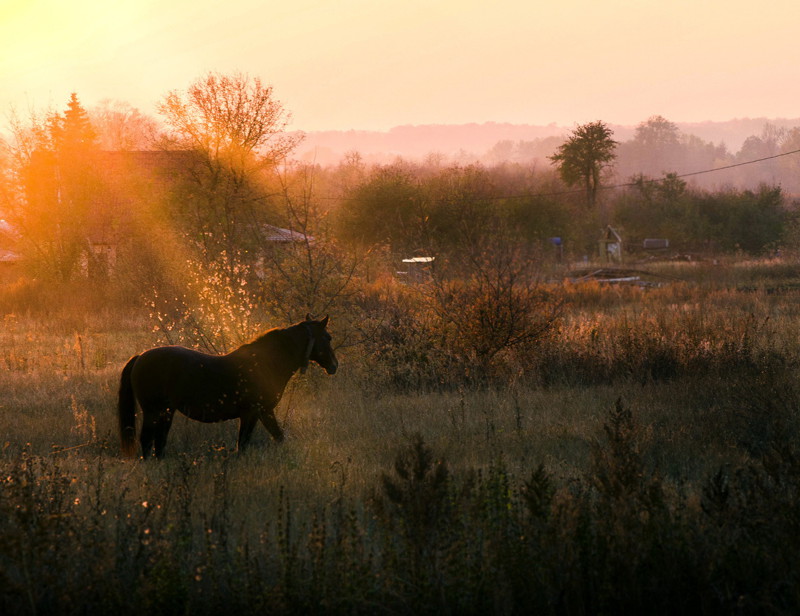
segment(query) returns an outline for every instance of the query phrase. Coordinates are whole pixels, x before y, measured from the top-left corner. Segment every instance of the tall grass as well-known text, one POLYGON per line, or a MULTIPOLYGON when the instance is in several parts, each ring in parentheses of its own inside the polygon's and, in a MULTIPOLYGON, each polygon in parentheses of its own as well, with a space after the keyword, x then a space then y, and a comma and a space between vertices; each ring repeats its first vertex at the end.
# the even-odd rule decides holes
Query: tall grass
POLYGON ((289 438, 279 447, 258 431, 252 451, 234 456, 236 425, 176 421, 163 463, 132 463, 119 458, 114 411, 118 372, 130 355, 159 342, 143 311, 105 306, 89 312, 78 297, 71 307, 42 294, 35 303, 7 305, 0 341, 0 434, 0 609, 4 614, 265 611, 272 613, 791 613, 800 609, 800 569, 796 563, 800 522, 796 506, 800 482, 797 300, 793 266, 760 264, 683 272, 686 283, 651 290, 559 285, 565 308, 548 334, 499 354, 488 377, 477 381, 462 373, 465 363, 438 344, 433 317, 402 338, 403 322, 377 318, 387 306, 370 313, 396 343, 391 354, 385 337, 339 351, 342 370, 332 379, 312 370, 293 381, 276 413, 289 438))

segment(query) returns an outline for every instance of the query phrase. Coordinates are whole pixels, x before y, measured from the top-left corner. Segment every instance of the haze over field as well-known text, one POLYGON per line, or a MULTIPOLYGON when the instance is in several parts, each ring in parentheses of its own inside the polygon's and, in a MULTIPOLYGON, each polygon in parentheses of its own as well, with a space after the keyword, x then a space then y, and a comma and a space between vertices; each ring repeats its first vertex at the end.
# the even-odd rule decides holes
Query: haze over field
MULTIPOLYGON (((323 165, 336 163, 351 152, 359 152, 368 161, 388 163, 399 157, 421 161, 432 155, 441 156, 443 160, 467 164, 477 161, 490 164, 511 160, 544 162, 574 127, 552 124, 544 126, 487 122, 456 125, 410 125, 394 127, 386 131, 308 131, 296 152, 301 159, 323 165)), ((677 127, 683 135, 692 135, 715 145, 724 144, 729 153, 737 153, 748 138, 761 135, 767 125, 787 130, 800 126, 800 117, 787 119, 752 118, 717 122, 677 123, 677 127)), ((636 126, 611 125, 616 141, 626 141, 635 137, 636 126)), ((743 153, 747 161, 758 157, 752 153, 743 153)))
POLYGON ((13 0, 0 3, 0 110, 62 106, 74 91, 88 108, 106 98, 125 101, 151 115, 166 91, 185 87, 205 71, 242 71, 275 86, 275 95, 293 115, 291 128, 306 131, 354 129, 384 131, 397 125, 495 123, 566 126, 600 119, 611 124, 632 126, 657 113, 675 122, 719 121, 748 117, 768 118, 797 117, 800 97, 795 23, 800 11, 792 0, 755 4, 741 0, 677 0, 669 3, 653 0, 567 0, 560 2, 449 0, 437 1, 297 0, 290 2, 187 0, 104 3, 95 1, 13 0))

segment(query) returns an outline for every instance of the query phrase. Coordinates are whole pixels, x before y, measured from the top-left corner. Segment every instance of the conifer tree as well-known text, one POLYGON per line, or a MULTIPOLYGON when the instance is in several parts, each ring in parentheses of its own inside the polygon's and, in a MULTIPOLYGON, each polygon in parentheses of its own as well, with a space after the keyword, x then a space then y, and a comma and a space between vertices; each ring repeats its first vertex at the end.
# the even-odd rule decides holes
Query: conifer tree
MULTIPOLYGON (((24 205, 15 217, 24 235, 24 250, 37 275, 68 281, 78 272, 81 256, 87 249, 90 223, 103 213, 91 211, 97 188, 96 136, 88 117, 77 96, 73 92, 63 114, 54 112, 25 131, 30 138, 26 146, 29 154, 22 164, 21 174, 25 193, 24 205)), ((18 129, 18 141, 23 131, 18 129)))
POLYGON ((54 126, 54 141, 57 149, 62 150, 65 154, 84 150, 91 150, 96 144, 97 136, 92 126, 87 113, 78 100, 76 93, 72 93, 63 116, 56 116, 56 122, 54 126))

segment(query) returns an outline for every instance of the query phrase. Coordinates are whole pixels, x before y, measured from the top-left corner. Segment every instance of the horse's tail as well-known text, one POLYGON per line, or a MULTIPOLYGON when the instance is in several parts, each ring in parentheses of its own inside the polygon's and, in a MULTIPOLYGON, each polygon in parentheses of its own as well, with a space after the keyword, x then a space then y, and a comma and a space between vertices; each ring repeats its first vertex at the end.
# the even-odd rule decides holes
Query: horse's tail
POLYGON ((135 438, 136 434, 135 421, 135 416, 136 402, 131 379, 131 373, 134 365, 139 356, 137 355, 130 359, 123 369, 121 374, 119 391, 118 410, 119 428, 121 443, 121 447, 123 455, 129 458, 135 457, 137 447, 135 438))

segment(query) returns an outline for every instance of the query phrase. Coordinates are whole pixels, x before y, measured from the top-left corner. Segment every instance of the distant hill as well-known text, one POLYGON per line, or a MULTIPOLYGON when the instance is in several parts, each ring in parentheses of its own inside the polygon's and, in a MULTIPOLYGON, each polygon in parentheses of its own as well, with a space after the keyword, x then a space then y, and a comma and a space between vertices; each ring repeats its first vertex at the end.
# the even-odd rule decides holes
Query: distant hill
MULTIPOLYGON (((500 142, 539 142, 541 146, 550 137, 550 149, 557 146, 554 138, 561 139, 574 128, 552 124, 545 126, 488 122, 457 125, 411 125, 399 126, 383 132, 354 130, 342 131, 309 131, 297 151, 301 159, 325 165, 337 163, 349 152, 357 152, 368 162, 388 162, 398 157, 420 160, 434 153, 449 159, 464 162, 480 160, 485 162, 501 154, 501 149, 489 153, 500 142)), ((800 126, 800 118, 788 119, 747 118, 720 122, 676 123, 682 132, 716 144, 724 143, 730 153, 736 153, 748 136, 760 135, 766 123, 786 128, 800 126)), ((616 139, 622 142, 631 139, 635 131, 635 126, 611 125, 616 139)))
POLYGON ((297 151, 305 159, 316 157, 317 162, 324 164, 337 160, 349 152, 357 151, 367 160, 373 159, 390 160, 398 156, 416 159, 423 158, 432 153, 440 154, 450 157, 460 154, 474 159, 481 157, 499 141, 532 141, 549 137, 566 135, 570 130, 556 125, 540 126, 490 123, 458 125, 408 125, 395 127, 385 132, 356 130, 309 132, 297 151))

